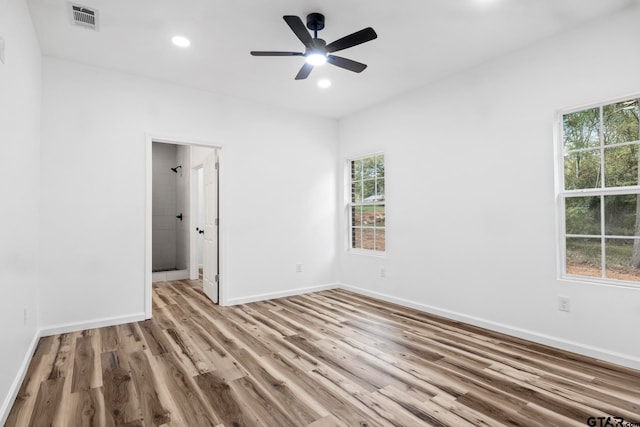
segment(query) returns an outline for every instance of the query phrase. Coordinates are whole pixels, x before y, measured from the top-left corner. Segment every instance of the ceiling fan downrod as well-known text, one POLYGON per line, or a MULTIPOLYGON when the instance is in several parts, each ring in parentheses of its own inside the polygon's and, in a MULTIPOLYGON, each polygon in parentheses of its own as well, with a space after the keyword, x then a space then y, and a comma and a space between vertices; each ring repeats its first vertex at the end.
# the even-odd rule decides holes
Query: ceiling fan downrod
POLYGON ((325 28, 325 18, 323 14, 319 13, 310 13, 307 17, 307 23, 306 25, 308 29, 313 31, 314 39, 317 39, 317 32, 325 28))

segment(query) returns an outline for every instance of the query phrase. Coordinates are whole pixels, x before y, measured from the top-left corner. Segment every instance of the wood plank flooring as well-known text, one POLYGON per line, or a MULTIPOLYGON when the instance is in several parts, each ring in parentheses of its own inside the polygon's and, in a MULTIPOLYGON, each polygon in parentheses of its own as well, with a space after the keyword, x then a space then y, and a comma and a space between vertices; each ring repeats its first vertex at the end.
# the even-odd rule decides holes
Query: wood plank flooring
POLYGON ((514 338, 340 290, 329 291, 231 307, 216 307, 202 294, 200 280, 154 283, 153 320, 46 337, 41 339, 5 426, 265 426, 269 427, 292 426, 326 427, 343 426, 578 426, 607 424, 588 424, 589 417, 612 417, 610 426, 623 419, 628 427, 640 422, 640 372, 514 338))

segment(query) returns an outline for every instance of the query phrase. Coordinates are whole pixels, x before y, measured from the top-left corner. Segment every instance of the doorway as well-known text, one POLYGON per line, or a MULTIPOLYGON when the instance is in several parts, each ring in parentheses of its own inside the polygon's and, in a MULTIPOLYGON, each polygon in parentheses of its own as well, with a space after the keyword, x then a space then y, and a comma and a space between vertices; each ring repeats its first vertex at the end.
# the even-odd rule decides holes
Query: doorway
POLYGON ((157 142, 153 142, 152 147, 152 282, 179 280, 189 278, 188 264, 189 260, 189 223, 187 203, 189 183, 183 165, 187 163, 186 159, 189 155, 190 147, 157 142))
POLYGON ((167 281, 187 279, 202 280, 204 293, 215 303, 220 302, 219 211, 219 147, 195 142, 172 140, 147 136, 146 152, 146 221, 145 278, 145 314, 147 319, 152 317, 152 283, 156 281, 167 281))

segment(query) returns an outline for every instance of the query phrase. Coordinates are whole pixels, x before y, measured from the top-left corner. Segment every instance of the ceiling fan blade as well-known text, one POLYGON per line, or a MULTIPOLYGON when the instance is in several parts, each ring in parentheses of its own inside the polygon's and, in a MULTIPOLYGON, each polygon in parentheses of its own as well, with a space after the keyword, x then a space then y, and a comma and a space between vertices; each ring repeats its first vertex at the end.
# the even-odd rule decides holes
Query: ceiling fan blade
POLYGON ((326 48, 327 52, 330 53, 349 48, 369 41, 377 38, 377 34, 370 26, 364 29, 351 34, 337 40, 327 45, 326 48))
POLYGON ((363 70, 367 68, 367 65, 362 63, 345 58, 333 55, 328 55, 327 62, 333 65, 358 73, 362 72, 363 70))
POLYGON ((305 25, 301 19, 297 16, 290 15, 286 15, 282 17, 288 25, 300 40, 306 47, 311 48, 312 46, 312 38, 305 25))
POLYGON ((312 70, 313 70, 313 65, 306 63, 305 63, 299 71, 295 78, 295 80, 299 80, 306 79, 309 75, 312 70))
POLYGON ((252 56, 300 56, 304 55, 303 53, 299 52, 294 52, 274 51, 252 51, 250 52, 252 56))

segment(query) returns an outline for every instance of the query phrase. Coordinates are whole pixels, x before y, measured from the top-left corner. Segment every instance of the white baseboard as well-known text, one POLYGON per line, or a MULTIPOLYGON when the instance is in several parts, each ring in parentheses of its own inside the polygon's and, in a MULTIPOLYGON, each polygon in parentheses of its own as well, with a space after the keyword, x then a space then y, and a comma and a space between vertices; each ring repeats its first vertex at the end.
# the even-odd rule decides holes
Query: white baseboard
POLYGON ((97 319, 91 321, 74 323, 61 324, 49 326, 40 329, 40 336, 42 337, 84 330, 134 322, 142 321, 146 320, 145 313, 138 313, 136 314, 128 315, 97 319))
POLYGON ((336 283, 332 284, 327 284, 284 291, 269 293, 253 295, 245 297, 228 299, 225 305, 229 306, 273 299, 320 291, 334 289, 335 289, 341 286, 336 283))
POLYGON ((179 280, 188 279, 189 277, 189 271, 185 269, 183 270, 172 270, 168 271, 152 272, 152 282, 159 282, 179 280))
POLYGON ((540 333, 508 325, 431 306, 413 301, 407 300, 341 283, 337 287, 350 291, 400 305, 473 325, 545 345, 613 363, 635 369, 640 369, 640 358, 631 355, 619 353, 608 350, 587 345, 540 333))
POLYGON ((9 413, 17 396, 27 371, 36 348, 40 338, 40 330, 36 330, 23 359, 17 374, 0 408, 0 425, 4 425, 9 415, 9 413))

